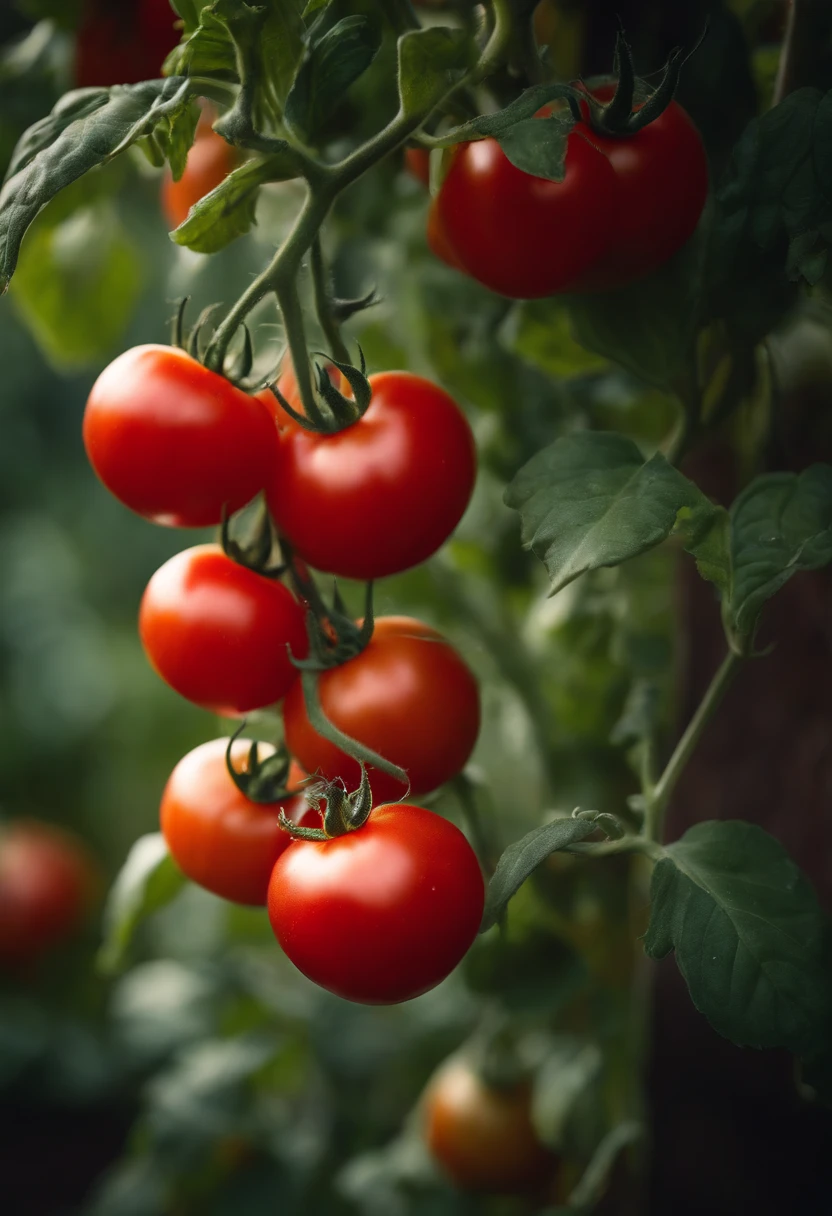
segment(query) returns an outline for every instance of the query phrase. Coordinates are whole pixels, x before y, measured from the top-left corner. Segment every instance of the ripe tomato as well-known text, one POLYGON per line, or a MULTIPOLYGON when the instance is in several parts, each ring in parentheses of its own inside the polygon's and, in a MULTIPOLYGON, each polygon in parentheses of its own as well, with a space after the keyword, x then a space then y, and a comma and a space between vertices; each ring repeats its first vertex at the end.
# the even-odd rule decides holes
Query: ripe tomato
MULTIPOLYGON (((439 633, 411 617, 379 617, 370 644, 355 659, 321 674, 319 681, 320 700, 326 717, 339 729, 409 772, 411 795, 418 796, 434 790, 461 771, 473 750, 481 723, 477 680, 454 648, 439 633)), ((300 681, 291 688, 282 709, 287 747, 308 773, 320 773, 330 781, 342 777, 350 789, 359 785, 360 765, 313 729, 306 712, 300 681)), ((367 768, 375 802, 393 801, 409 792, 391 776, 372 768, 367 768)))
POLYGON ((349 1000, 367 1004, 391 1004, 410 999, 434 987, 454 969, 472 944, 481 920, 484 902, 484 883, 475 854, 463 834, 452 823, 417 805, 378 806, 361 828, 324 842, 296 841, 277 859, 268 891, 269 918, 280 945, 294 965, 317 984, 349 1000))
POLYGON ((387 372, 371 376, 372 399, 365 416, 337 434, 313 434, 302 429, 278 407, 279 445, 273 476, 267 489, 268 504, 279 532, 289 540, 298 556, 318 570, 349 578, 370 580, 401 572, 425 560, 446 541, 458 523, 470 499, 476 475, 476 452, 469 423, 451 397, 428 380, 406 372, 387 372))
POLYGON ((425 1094, 425 1136, 430 1152, 452 1182, 461 1189, 496 1194, 529 1195, 540 1191, 552 1174, 555 1159, 536 1137, 530 1114, 530 1089, 524 1084, 498 1090, 487 1085, 465 1060, 453 1057, 436 1074, 425 1094))
POLYGON ((405 149, 404 156, 405 167, 411 175, 428 188, 430 182, 430 154, 427 149, 416 147, 409 147, 405 149))
POLYGON ((433 254, 452 268, 460 270, 464 269, 453 247, 449 241, 441 220, 438 209, 438 200, 434 199, 429 208, 426 235, 427 243, 433 254))
POLYGON ((230 514, 250 501, 264 486, 272 471, 277 441, 274 422, 261 401, 239 390, 223 377, 207 369, 180 349, 158 345, 143 345, 124 352, 103 371, 91 390, 84 415, 83 436, 90 463, 105 486, 125 505, 154 522, 171 526, 202 527, 220 523, 224 505, 230 514))
POLYGON ((254 573, 229 559, 218 545, 206 544, 177 553, 153 574, 141 600, 138 631, 150 662, 161 678, 184 697, 219 715, 234 716, 278 702, 286 693, 298 675, 287 652, 301 658, 308 652, 303 608, 283 584, 254 573))
POLYGON ((110 0, 85 0, 81 24, 77 34, 75 57, 75 87, 107 87, 117 84, 129 84, 160 77, 162 65, 168 54, 179 43, 179 31, 175 27, 177 17, 168 0, 122 0, 116 5, 110 0))
MULTIPOLYGON (((622 138, 609 138, 597 134, 587 127, 588 136, 609 159, 617 180, 617 203, 610 222, 612 238, 609 253, 598 265, 590 269, 586 279, 575 285, 577 290, 607 290, 640 278, 664 263, 689 239, 698 224, 708 194, 708 165, 701 136, 684 109, 673 100, 662 114, 634 135, 622 138)), ((607 84, 591 90, 600 101, 607 101, 613 96, 614 84, 607 84)))
POLYGON ((69 936, 78 926, 93 897, 97 884, 96 868, 86 849, 79 840, 58 828, 38 821, 19 820, 0 830, 0 963, 19 964, 35 959, 51 947, 69 936))
MULTIPOLYGON (((265 905, 271 872, 277 859, 292 839, 278 824, 279 805, 261 805, 247 799, 228 774, 226 763, 227 738, 219 738, 206 742, 187 754, 175 767, 164 790, 160 811, 161 828, 171 854, 187 878, 223 898, 246 905, 265 905)), ((281 805, 286 815, 295 822, 306 821, 306 826, 320 827, 320 817, 299 793, 281 805)), ((243 771, 250 744, 242 739, 232 745, 232 759, 236 768, 243 771)), ((295 762, 289 772, 289 787, 297 787, 306 775, 295 762)))
POLYGON ((535 177, 515 167, 492 137, 456 147, 436 201, 436 231, 441 232, 460 264, 471 276, 494 291, 511 298, 536 298, 566 291, 607 255, 610 242, 610 224, 615 205, 616 177, 609 160, 576 128, 568 137, 563 182, 557 182, 535 177))
POLYGON ((179 181, 174 181, 168 168, 163 178, 161 198, 164 213, 170 228, 176 228, 185 221, 192 207, 221 183, 234 167, 237 159, 235 151, 221 136, 212 130, 210 124, 205 124, 198 132, 197 137, 188 154, 185 171, 179 181))

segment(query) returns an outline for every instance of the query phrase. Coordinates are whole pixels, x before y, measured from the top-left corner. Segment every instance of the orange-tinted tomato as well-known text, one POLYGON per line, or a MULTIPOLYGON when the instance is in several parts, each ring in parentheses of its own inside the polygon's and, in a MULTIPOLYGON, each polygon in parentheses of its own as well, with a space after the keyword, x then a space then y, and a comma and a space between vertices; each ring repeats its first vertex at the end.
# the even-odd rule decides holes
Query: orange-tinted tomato
POLYGON ((199 133, 188 154, 187 163, 184 173, 178 181, 174 181, 169 169, 165 173, 162 186, 162 204, 165 216, 171 228, 176 228, 184 222, 193 206, 224 181, 236 164, 237 158, 234 148, 207 125, 199 133))
MULTIPOLYGON (((410 795, 417 796, 432 791, 459 773, 466 763, 477 739, 480 721, 479 691, 476 678, 451 644, 437 632, 415 619, 404 617, 377 618, 372 639, 361 655, 320 675, 319 692, 325 716, 342 731, 406 770, 410 778, 410 795)), ((331 781, 341 776, 349 788, 356 788, 360 779, 359 764, 314 730, 307 715, 300 681, 291 688, 285 700, 283 714, 287 747, 309 774, 320 773, 331 781)), ((367 769, 375 802, 393 801, 409 792, 397 781, 379 770, 367 769)))

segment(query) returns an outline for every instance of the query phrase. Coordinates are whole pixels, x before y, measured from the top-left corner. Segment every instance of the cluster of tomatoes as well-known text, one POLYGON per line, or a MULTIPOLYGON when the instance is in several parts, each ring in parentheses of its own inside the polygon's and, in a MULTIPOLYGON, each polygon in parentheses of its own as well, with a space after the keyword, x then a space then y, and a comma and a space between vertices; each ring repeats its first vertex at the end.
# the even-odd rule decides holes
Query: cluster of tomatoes
MULTIPOLYGON (((480 729, 477 680, 454 648, 439 633, 413 618, 382 617, 343 662, 323 665, 316 684, 321 707, 334 732, 320 733, 310 719, 297 665, 309 654, 308 603, 292 592, 279 571, 235 561, 233 545, 201 544, 178 553, 153 574, 142 599, 138 627, 148 658, 159 675, 183 697, 221 716, 234 718, 281 703, 286 747, 293 758, 285 798, 267 806, 250 799, 228 770, 224 737, 203 744, 178 763, 163 795, 160 821, 172 855, 187 876, 226 899, 268 907, 275 934, 294 963, 315 981, 345 997, 371 1003, 405 1000, 433 986, 453 969, 472 942, 481 920, 484 892, 479 863, 461 831, 437 814, 399 799, 427 794, 461 772, 480 729), (308 774, 353 790, 361 783, 362 767, 336 740, 346 736, 407 772, 407 785, 377 767, 368 770, 375 806, 365 824, 322 839, 294 839, 279 823, 279 811, 302 829, 321 828, 322 818, 299 791, 308 774)), ((215 525, 261 494, 295 570, 371 581, 409 568, 435 552, 451 534, 469 502, 477 469, 471 427, 454 401, 432 382, 402 371, 370 375, 371 403, 359 418, 333 433, 309 430, 281 406, 272 391, 249 394, 177 347, 145 346, 126 351, 104 370, 91 391, 84 418, 84 440, 91 463, 105 485, 127 506, 156 523, 188 528, 215 525)), ((280 397, 295 413, 302 409, 294 373, 289 367, 278 382, 280 397)), ((229 750, 230 763, 244 775, 250 749, 241 740, 229 750)))

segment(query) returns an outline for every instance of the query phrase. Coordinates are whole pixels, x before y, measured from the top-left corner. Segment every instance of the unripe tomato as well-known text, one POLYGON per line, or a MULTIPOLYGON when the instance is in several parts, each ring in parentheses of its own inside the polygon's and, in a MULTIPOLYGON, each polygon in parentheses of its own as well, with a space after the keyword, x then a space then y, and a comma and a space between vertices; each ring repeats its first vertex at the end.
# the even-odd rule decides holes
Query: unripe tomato
MULTIPOLYGON (((413 618, 390 616, 377 619, 372 638, 362 654, 319 675, 319 694, 324 714, 337 728, 407 771, 410 778, 410 794, 415 797, 434 790, 462 771, 476 743, 480 722, 479 692, 476 678, 455 649, 439 633, 413 618)), ((287 747, 309 773, 320 773, 330 781, 341 777, 350 789, 357 786, 361 777, 358 763, 316 732, 307 715, 300 681, 290 689, 282 709, 287 747)), ((367 768, 375 801, 391 801, 409 794, 406 788, 382 771, 367 768)))
POLYGON ((0 829, 0 963, 19 964, 35 960, 50 948, 70 936, 79 926, 96 890, 98 877, 95 865, 83 844, 72 835, 52 825, 32 820, 20 820, 0 829))
MULTIPOLYGON (((277 858, 292 840, 279 824, 278 815, 281 808, 292 821, 315 827, 320 826, 320 816, 310 808, 301 792, 282 804, 264 805, 251 802, 238 788, 228 773, 226 762, 227 738, 207 741, 187 754, 175 767, 165 787, 160 808, 161 828, 173 859, 189 879, 224 899, 247 905, 266 905, 269 879, 277 858)), ((245 772, 250 743, 239 739, 232 746, 232 760, 237 770, 245 772)), ((306 775, 295 762, 290 766, 288 786, 296 788, 306 775)))
POLYGON ((179 31, 174 27, 178 19, 168 0, 85 0, 81 25, 77 34, 75 57, 75 87, 108 87, 112 85, 134 83, 160 78, 163 62, 179 41, 179 31))
POLYGON ((427 559, 447 540, 461 518, 470 499, 476 475, 476 453, 470 425, 451 397, 427 379, 405 372, 385 372, 369 377, 373 397, 363 418, 335 434, 310 434, 277 407, 280 442, 267 497, 277 530, 289 540, 298 556, 316 569, 347 578, 370 580, 401 572, 427 559))
POLYGON ((224 507, 229 514, 248 503, 265 485, 273 470, 277 438, 274 421, 260 400, 239 390, 221 375, 212 372, 178 348, 144 344, 121 354, 100 374, 91 391, 84 414, 83 437, 89 459, 100 480, 122 503, 151 521, 169 526, 202 527, 220 523, 224 507))
POLYGON ((609 160, 577 127, 568 135, 563 182, 557 182, 530 175, 512 165, 496 140, 491 138, 456 146, 436 201, 435 231, 444 234, 444 247, 449 247, 466 272, 492 290, 510 298, 537 298, 567 291, 607 255, 611 238, 611 217, 616 205, 616 177, 609 160))
POLYGON ((475 854, 463 834, 452 823, 417 805, 376 806, 363 827, 323 842, 296 841, 278 857, 269 886, 268 911, 274 934, 290 961, 312 981, 349 1000, 367 1004, 389 1004, 411 999, 437 985, 456 967, 474 940, 481 920, 484 903, 484 883, 475 854))
POLYGON ((537 1138, 531 1119, 529 1086, 525 1083, 498 1089, 487 1085, 463 1058, 451 1058, 438 1072, 428 1087, 425 1097, 425 1135, 428 1148, 442 1170, 455 1185, 465 1190, 495 1194, 531 1195, 539 1192, 551 1177, 556 1160, 537 1138))
POLYGON ((149 660, 161 678, 184 697, 219 715, 239 715, 280 701, 298 676, 288 654, 303 658, 308 651, 303 608, 283 584, 250 571, 227 557, 218 545, 206 544, 177 553, 153 574, 144 593, 139 614, 139 633, 149 660))
POLYGON ((178 181, 174 181, 168 167, 163 178, 161 199, 164 213, 170 227, 174 229, 184 222, 193 206, 224 181, 236 164, 237 156, 233 147, 207 124, 198 133, 195 141, 189 152, 184 173, 178 181))
POLYGON ((427 187, 430 185, 430 153, 427 149, 416 147, 409 147, 405 149, 404 156, 405 167, 411 175, 427 187))

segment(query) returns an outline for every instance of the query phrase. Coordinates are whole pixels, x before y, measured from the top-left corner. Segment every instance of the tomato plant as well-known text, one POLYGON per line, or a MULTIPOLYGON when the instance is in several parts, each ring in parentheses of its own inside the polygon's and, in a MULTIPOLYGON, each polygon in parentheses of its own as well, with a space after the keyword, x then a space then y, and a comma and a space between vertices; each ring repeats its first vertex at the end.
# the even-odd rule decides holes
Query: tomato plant
POLYGON ((246 504, 265 486, 274 465, 276 439, 272 421, 260 401, 244 393, 179 349, 149 345, 134 348, 117 357, 99 376, 88 398, 83 427, 84 442, 91 464, 106 487, 128 507, 156 523, 182 527, 200 527, 219 523, 225 510, 231 513, 246 504))
POLYGON ((555 1168, 555 1159, 536 1136, 531 1117, 531 1090, 526 1082, 511 1082, 498 1086, 487 1084, 467 1060, 456 1058, 448 1061, 431 1081, 424 1098, 424 1133, 428 1148, 442 1170, 461 1189, 492 1194, 535 1195, 551 1179, 555 1168))
POLYGON ((298 556, 317 569, 351 579, 376 579, 403 571, 427 559, 446 541, 461 518, 472 493, 476 472, 474 441, 469 424, 450 395, 424 378, 403 372, 385 372, 369 377, 372 394, 368 411, 356 422, 333 434, 310 434, 284 413, 279 420, 280 441, 273 475, 266 495, 278 531, 290 541, 298 556))
POLYGON ((297 840, 277 859, 268 891, 269 918, 278 941, 293 965, 321 986, 347 999, 367 1004, 386 1004, 410 1000, 436 985, 450 973, 468 949, 478 929, 483 907, 483 880, 475 854, 457 827, 425 808, 405 803, 377 806, 363 827, 324 842, 297 840))
POLYGON ((44 953, 69 937, 77 930, 91 906, 98 881, 97 869, 86 847, 72 834, 52 825, 33 820, 17 820, 0 829, 0 963, 18 965, 36 960, 44 953))
POLYGON ((298 675, 289 656, 304 657, 307 646, 302 608, 284 584, 266 578, 230 560, 219 546, 207 544, 177 553, 153 575, 143 595, 139 617, 139 634, 150 662, 162 678, 182 696, 218 714, 232 716, 275 703, 285 695, 298 675))
POLYGON ((221 183, 236 165, 235 150, 219 135, 213 131, 209 123, 205 123, 198 132, 197 137, 189 152, 184 172, 177 182, 170 171, 166 172, 163 182, 161 199, 164 214, 171 228, 175 228, 184 223, 192 207, 221 183))
MULTIPOLYGON (((277 858, 290 843, 290 838, 277 822, 280 807, 292 821, 316 824, 318 816, 308 807, 302 792, 288 798, 279 806, 262 805, 249 800, 233 782, 226 765, 227 738, 219 738, 204 743, 186 755, 173 770, 164 790, 160 810, 161 828, 173 858, 188 878, 219 896, 241 904, 266 905, 269 880, 277 858)), ((241 740, 232 745, 231 760, 235 767, 244 770, 249 744, 241 740)), ((295 790, 307 775, 294 763, 288 772, 287 787, 295 790)))
MULTIPOLYGON (((410 617, 380 617, 368 645, 358 656, 320 676, 319 689, 323 713, 340 731, 366 745, 407 772, 413 797, 429 793, 461 772, 473 749, 481 723, 477 680, 455 649, 437 631, 410 617)), ((358 784, 359 765, 328 739, 321 736, 309 720, 300 683, 294 684, 288 693, 282 709, 287 746, 307 771, 333 780, 341 776, 350 787, 358 784)), ((370 768, 370 780, 376 799, 387 802, 409 793, 394 777, 370 768)))

